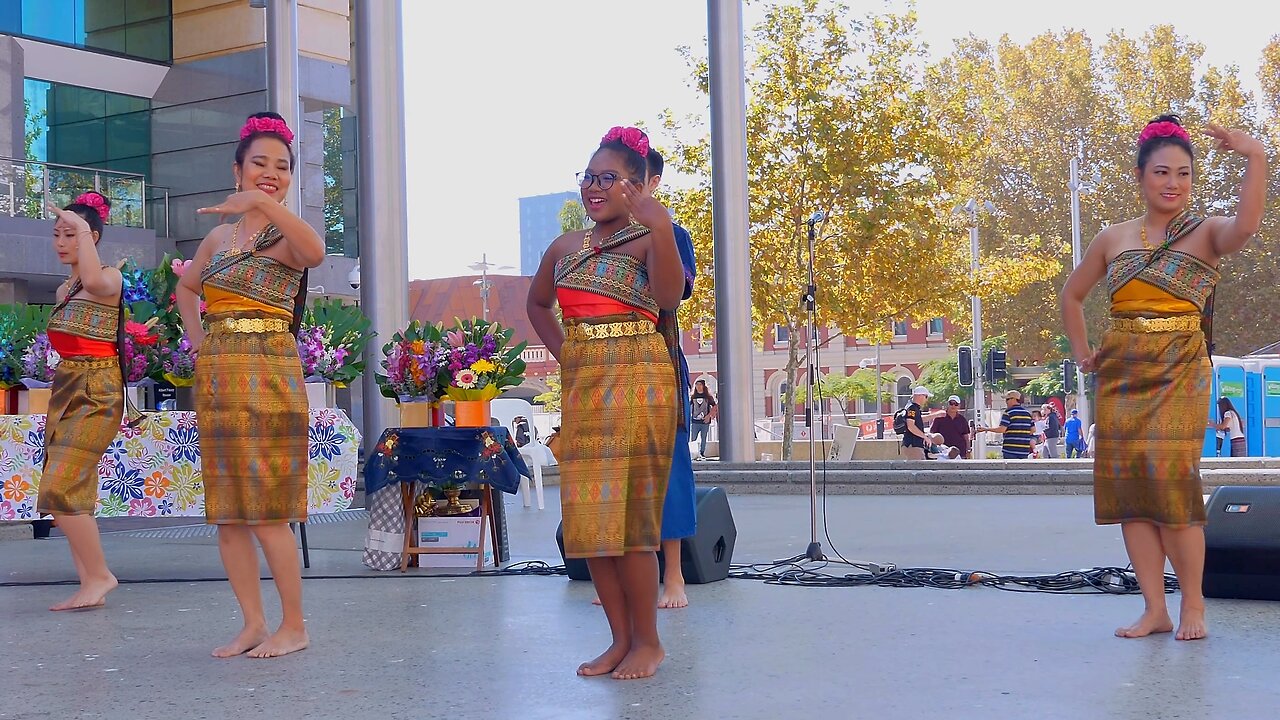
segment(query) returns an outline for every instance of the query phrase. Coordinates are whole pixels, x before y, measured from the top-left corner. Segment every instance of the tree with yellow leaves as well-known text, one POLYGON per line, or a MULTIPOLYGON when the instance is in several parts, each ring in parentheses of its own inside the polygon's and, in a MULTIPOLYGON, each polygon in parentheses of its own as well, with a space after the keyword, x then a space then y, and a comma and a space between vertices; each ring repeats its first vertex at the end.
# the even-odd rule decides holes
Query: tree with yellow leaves
MULTIPOLYGON (((752 275, 752 319, 757 341, 774 324, 788 328, 785 407, 794 407, 794 393, 806 343, 806 311, 800 300, 807 283, 807 219, 817 210, 824 211, 813 260, 816 273, 818 323, 851 336, 888 340, 888 320, 962 316, 971 291, 992 294, 1016 292, 1026 282, 1058 272, 1060 261, 1036 248, 1026 248, 1013 258, 996 258, 979 278, 970 278, 967 234, 950 212, 958 186, 957 163, 964 149, 933 120, 919 76, 924 56, 912 13, 848 17, 845 7, 822 0, 771 4, 747 38, 747 125, 750 237, 729 240, 748 243, 752 275)), ((664 125, 677 140, 669 164, 699 179, 694 186, 672 194, 676 219, 692 233, 700 268, 694 297, 681 308, 686 324, 714 317, 709 139, 700 125, 667 115, 664 125)), ((704 92, 709 90, 706 60, 689 54, 695 85, 704 92)), ((789 457, 794 416, 789 412, 784 424, 783 457, 789 457)))

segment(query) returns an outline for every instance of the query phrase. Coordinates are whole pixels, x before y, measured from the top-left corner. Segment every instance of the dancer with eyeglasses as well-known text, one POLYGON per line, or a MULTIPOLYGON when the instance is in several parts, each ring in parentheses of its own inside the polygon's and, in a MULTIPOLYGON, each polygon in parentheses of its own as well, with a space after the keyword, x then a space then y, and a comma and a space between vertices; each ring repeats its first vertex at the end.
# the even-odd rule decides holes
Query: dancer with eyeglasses
POLYGON ((219 551, 242 614, 243 628, 231 642, 213 650, 214 657, 225 658, 245 654, 260 658, 280 656, 306 648, 310 642, 303 620, 301 577, 296 541, 288 523, 305 521, 307 513, 308 406, 295 336, 305 293, 305 269, 321 264, 326 250, 317 231, 283 205, 295 167, 294 134, 278 114, 259 113, 249 117, 240 133, 233 168, 237 191, 217 206, 199 209, 200 214, 239 215, 238 221, 214 228, 201 243, 191 264, 197 272, 184 273, 178 288, 178 305, 194 352, 199 352, 195 372, 195 392, 207 522, 218 525, 219 551), (269 634, 263 608, 254 539, 261 545, 281 599, 283 618, 278 630, 269 634), (208 312, 202 319, 198 305, 203 294, 208 312))
POLYGON ((1210 123, 1205 130, 1221 151, 1237 152, 1247 160, 1235 217, 1198 217, 1189 210, 1196 164, 1191 139, 1176 115, 1163 115, 1148 123, 1138 137, 1134 176, 1146 207, 1142 217, 1108 226, 1097 235, 1063 288, 1062 307, 1065 329, 1081 371, 1097 373, 1097 434, 1093 465, 1096 524, 1121 524, 1126 548, 1145 601, 1145 611, 1135 623, 1115 630, 1118 637, 1134 638, 1175 629, 1165 602, 1164 567, 1168 558, 1178 578, 1182 601, 1176 638, 1189 641, 1207 636, 1202 582, 1205 551, 1203 528, 1206 520, 1199 464, 1211 392, 1211 332, 1212 294, 1219 277, 1218 265, 1222 258, 1241 249, 1259 229, 1265 207, 1267 183, 1266 150, 1257 138, 1210 123), (1083 310, 1084 297, 1105 277, 1111 300, 1111 324, 1097 351, 1090 346, 1083 310))
POLYGON ((555 240, 544 255, 529 292, 528 312, 532 325, 562 368, 561 495, 566 557, 586 559, 612 633, 612 644, 599 656, 578 666, 579 675, 631 679, 652 676, 666 655, 656 629, 658 574, 656 553, 661 541, 661 517, 682 403, 678 362, 660 314, 677 308, 685 289, 685 277, 668 210, 645 191, 649 145, 647 135, 635 128, 614 127, 605 135, 579 180, 583 204, 595 225, 590 230, 570 232, 555 240), (552 309, 558 301, 564 319, 562 328, 552 309))
POLYGON ((55 611, 101 607, 118 582, 107 566, 94 513, 98 499, 99 480, 98 467, 106 451, 119 432, 123 415, 123 377, 118 352, 121 312, 122 274, 115 268, 102 265, 97 249, 109 214, 110 201, 92 190, 81 195, 64 208, 48 207, 55 216, 53 246, 60 262, 70 267, 70 276, 56 291, 57 304, 49 319, 47 332, 50 344, 62 358, 55 372, 45 426, 45 454, 37 501, 38 513, 52 514, 58 527, 66 537, 81 586, 72 596, 50 608, 55 611))

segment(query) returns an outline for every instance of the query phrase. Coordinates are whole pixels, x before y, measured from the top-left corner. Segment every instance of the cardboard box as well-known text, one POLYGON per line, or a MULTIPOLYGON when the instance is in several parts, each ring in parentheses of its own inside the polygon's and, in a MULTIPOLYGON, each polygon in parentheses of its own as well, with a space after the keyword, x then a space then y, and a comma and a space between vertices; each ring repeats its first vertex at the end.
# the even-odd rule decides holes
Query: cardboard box
POLYGON ((51 396, 51 389, 47 388, 23 389, 18 393, 18 414, 47 414, 51 396))
MULTIPOLYGON (((417 546, 423 548, 479 548, 481 517, 420 517, 418 521, 417 546)), ((476 568, 477 552, 464 554, 418 554, 419 565, 423 567, 466 568, 476 568)), ((493 565, 493 549, 491 539, 486 541, 484 557, 484 565, 493 565)))

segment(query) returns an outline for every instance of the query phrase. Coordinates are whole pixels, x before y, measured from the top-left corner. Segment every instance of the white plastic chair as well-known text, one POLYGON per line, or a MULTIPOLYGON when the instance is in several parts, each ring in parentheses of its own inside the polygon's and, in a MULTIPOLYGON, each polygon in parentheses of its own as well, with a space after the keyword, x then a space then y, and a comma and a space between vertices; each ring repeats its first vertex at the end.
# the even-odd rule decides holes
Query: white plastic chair
MULTIPOLYGON (((533 407, 527 400, 512 398, 498 398, 491 401, 490 409, 492 421, 508 429, 514 438, 515 429, 513 424, 515 417, 522 416, 529 422, 530 432, 533 432, 533 407)), ((545 510, 542 470, 543 465, 550 465, 546 457, 551 453, 545 446, 531 438, 531 443, 519 448, 522 456, 532 472, 538 510, 545 510)), ((529 479, 521 475, 520 485, 523 507, 531 507, 529 494, 529 479)))

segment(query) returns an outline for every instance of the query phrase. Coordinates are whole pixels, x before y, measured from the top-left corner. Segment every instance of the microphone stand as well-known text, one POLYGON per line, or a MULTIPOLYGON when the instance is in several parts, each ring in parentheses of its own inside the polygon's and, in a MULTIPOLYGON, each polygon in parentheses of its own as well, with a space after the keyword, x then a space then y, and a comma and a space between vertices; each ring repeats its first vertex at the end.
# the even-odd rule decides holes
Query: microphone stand
POLYGON ((816 353, 818 334, 816 322, 816 287, 814 262, 816 235, 815 226, 824 219, 823 214, 819 212, 807 220, 808 230, 808 283, 802 299, 808 314, 808 340, 806 350, 807 378, 807 387, 805 420, 809 433, 809 469, 811 524, 811 540, 805 553, 807 559, 813 561, 825 560, 818 538, 817 516, 816 445, 814 422, 815 409, 816 365, 816 353))

